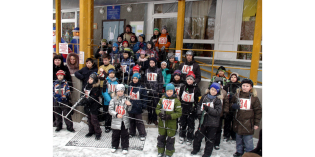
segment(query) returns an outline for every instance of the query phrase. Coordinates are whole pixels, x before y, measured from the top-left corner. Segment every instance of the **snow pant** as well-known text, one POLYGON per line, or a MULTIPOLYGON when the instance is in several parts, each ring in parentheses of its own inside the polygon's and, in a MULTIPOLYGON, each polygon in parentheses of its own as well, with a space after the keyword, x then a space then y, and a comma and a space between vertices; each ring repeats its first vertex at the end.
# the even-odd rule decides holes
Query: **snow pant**
POLYGON ((136 129, 137 127, 140 136, 146 136, 145 128, 144 124, 142 120, 142 114, 130 114, 129 112, 129 117, 136 118, 134 119, 132 119, 130 118, 130 123, 129 134, 133 136, 136 134, 136 129), (137 119, 140 119, 138 120, 134 120, 137 119))
POLYGON ((122 149, 127 148, 129 148, 129 136, 128 129, 126 129, 123 121, 122 120, 121 129, 122 130, 112 129, 112 147, 115 147, 117 149, 119 145, 120 139, 121 141, 121 145, 122 149))
POLYGON ((175 140, 175 130, 167 129, 165 129, 160 127, 158 128, 159 134, 157 138, 157 143, 158 153, 164 153, 166 147, 166 155, 172 156, 175 151, 175 146, 174 148, 175 140))
POLYGON ((106 113, 104 113, 105 119, 105 129, 111 129, 111 125, 112 117, 108 112, 109 105, 108 107, 108 105, 104 105, 103 107, 103 111, 106 113))
POLYGON ((253 135, 240 135, 236 133, 236 148, 237 152, 243 154, 244 152, 243 153, 244 149, 244 145, 245 147, 245 152, 248 152, 254 149, 253 142, 253 135))
POLYGON ((233 139, 237 138, 235 136, 237 135, 235 135, 236 133, 234 132, 232 127, 234 122, 233 121, 233 112, 230 112, 227 116, 224 123, 224 132, 223 136, 227 138, 228 140, 231 137, 233 139))
MULTIPOLYGON (((157 115, 155 111, 155 109, 157 105, 158 101, 159 103, 159 98, 151 98, 152 101, 151 102, 147 104, 148 116, 148 120, 153 122, 157 121, 157 115)), ((157 95, 153 95, 149 94, 149 96, 159 97, 157 95)))
POLYGON ((189 140, 193 140, 194 138, 194 132, 195 120, 195 116, 191 113, 187 115, 182 115, 180 118, 180 131, 179 136, 185 138, 186 136, 186 132, 187 134, 187 139, 189 140), (186 129, 187 128, 187 124, 188 126, 188 133, 186 129))
POLYGON ((201 128, 198 127, 198 129, 195 133, 195 137, 193 143, 193 150, 199 151, 201 146, 202 139, 205 137, 206 137, 205 139, 206 143, 204 151, 204 155, 202 156, 211 156, 214 145, 215 135, 217 128, 215 127, 213 127, 201 125, 201 128))
POLYGON ((261 156, 255 153, 253 153, 247 152, 243 154, 242 157, 261 157, 261 156))
POLYGON ((219 123, 219 127, 218 127, 215 135, 215 139, 214 146, 219 146, 220 144, 221 137, 222 131, 222 122, 223 118, 220 118, 219 123))
MULTIPOLYGON (((56 126, 58 128, 62 128, 62 116, 59 116, 61 115, 65 116, 67 115, 70 110, 71 109, 67 107, 62 105, 63 106, 57 106, 57 102, 55 100, 53 109, 56 113, 54 113, 56 126), (60 114, 60 115, 57 114, 58 113, 60 114)), ((72 129, 73 127, 72 118, 71 119, 71 115, 70 113, 67 117, 68 119, 66 119, 65 117, 64 120, 66 124, 67 128, 68 129, 72 129), (69 118, 71 121, 69 121, 69 119, 68 121, 69 118)), ((68 103, 66 102, 61 102, 63 103, 68 105, 68 103)))
POLYGON ((88 115, 88 119, 89 133, 95 133, 95 135, 101 135, 102 131, 101 130, 97 116, 97 115, 90 113, 88 115))

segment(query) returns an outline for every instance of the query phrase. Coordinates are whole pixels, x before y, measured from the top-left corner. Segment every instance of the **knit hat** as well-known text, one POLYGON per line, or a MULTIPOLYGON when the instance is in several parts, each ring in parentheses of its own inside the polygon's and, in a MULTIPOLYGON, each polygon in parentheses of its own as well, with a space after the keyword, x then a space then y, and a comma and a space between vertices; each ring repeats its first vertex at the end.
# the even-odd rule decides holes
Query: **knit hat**
POLYGON ((210 90, 212 87, 215 88, 217 91, 218 94, 220 91, 220 85, 219 84, 214 82, 214 83, 211 84, 209 88, 210 90))
POLYGON ((251 79, 245 78, 241 81, 241 85, 245 83, 247 83, 251 85, 252 88, 253 86, 253 81, 251 79))
POLYGON ((134 35, 132 35, 131 38, 135 38, 136 40, 136 36, 134 35))
POLYGON ((161 30, 165 29, 167 32, 167 28, 164 24, 164 27, 163 25, 161 30))
POLYGON ((79 32, 79 27, 76 27, 76 28, 71 31, 73 32, 79 32))
POLYGON ((174 85, 171 83, 170 83, 166 85, 166 91, 169 90, 173 90, 174 92, 175 88, 174 85))
POLYGON ((113 73, 111 72, 115 73, 116 72, 114 68, 112 68, 108 70, 108 74, 113 73))
POLYGON ((147 45, 150 44, 152 49, 154 47, 154 43, 152 41, 148 41, 147 44, 147 45))
POLYGON ((219 71, 221 70, 225 72, 226 71, 225 67, 221 66, 218 68, 218 72, 219 71))
POLYGON ((237 77, 237 81, 239 81, 240 77, 239 79, 239 74, 235 72, 232 72, 230 75, 229 81, 230 80, 231 80, 232 75, 235 75, 237 77))
POLYGON ((132 71, 138 71, 139 73, 140 69, 139 65, 135 65, 132 69, 132 71))
POLYGON ((57 76, 60 75, 64 75, 65 77, 65 72, 62 70, 58 70, 56 74, 57 76))
POLYGON ((139 73, 134 73, 132 77, 132 78, 137 77, 139 80, 140 78, 141 77, 139 73))
POLYGON ((128 48, 124 48, 123 50, 123 53, 127 53, 130 54, 130 50, 131 52, 130 48, 126 47, 128 48))
POLYGON ((116 87, 116 93, 118 91, 122 91, 120 90, 125 91, 125 86, 122 84, 117 84, 116 87))
POLYGON ((159 29, 158 28, 154 28, 154 32, 156 29, 159 33, 159 29))
POLYGON ((152 59, 155 63, 156 62, 156 58, 155 57, 151 57, 149 60, 149 63, 152 59))
POLYGON ((220 77, 216 77, 214 81, 215 82, 223 86, 223 79, 220 77))
POLYGON ((143 54, 145 55, 146 54, 145 50, 141 49, 140 51, 140 55, 143 54))
POLYGON ((145 35, 143 34, 141 34, 138 36, 143 38, 143 41, 145 41, 145 35))
POLYGON ((116 43, 114 43, 113 46, 114 47, 118 48, 118 44, 116 43))
POLYGON ((96 72, 93 72, 92 75, 91 73, 89 77, 93 79, 93 84, 94 84, 98 81, 98 77, 96 72))
POLYGON ((186 55, 192 55, 192 57, 194 53, 192 52, 194 51, 189 50, 186 52, 186 55))
POLYGON ((103 42, 107 43, 107 40, 106 39, 102 39, 101 42, 103 42))
POLYGON ((129 47, 129 44, 127 40, 124 40, 122 44, 123 46, 126 42, 129 47))
POLYGON ((181 76, 181 71, 179 70, 175 70, 173 74, 174 76, 177 75, 181 76))
POLYGON ((175 58, 175 54, 173 53, 168 53, 167 57, 168 55, 168 59, 173 58, 175 58))
POLYGON ((164 62, 165 63, 167 67, 167 62, 163 61, 161 62, 161 66, 164 62))
POLYGON ((194 75, 193 71, 189 71, 187 75, 186 76, 186 80, 190 78, 191 79, 194 81, 195 81, 195 73, 194 75))

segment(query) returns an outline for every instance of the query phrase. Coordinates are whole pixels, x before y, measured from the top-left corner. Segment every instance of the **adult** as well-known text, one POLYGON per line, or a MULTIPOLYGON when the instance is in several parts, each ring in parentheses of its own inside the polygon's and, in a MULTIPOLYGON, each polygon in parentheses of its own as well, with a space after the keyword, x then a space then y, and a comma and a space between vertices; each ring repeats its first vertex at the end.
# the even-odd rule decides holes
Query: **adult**
POLYGON ((66 60, 67 66, 70 72, 70 74, 74 74, 75 72, 79 70, 79 56, 77 54, 73 53, 69 53, 66 60))
POLYGON ((135 37, 135 33, 132 32, 132 28, 131 25, 127 24, 125 28, 125 32, 120 34, 119 36, 123 37, 122 38, 122 40, 127 40, 129 44, 131 42, 130 37, 134 35, 135 37))
POLYGON ((193 51, 190 50, 186 52, 186 60, 185 62, 180 64, 179 68, 181 71, 182 72, 181 77, 182 80, 185 81, 186 75, 187 75, 189 71, 193 71, 193 73, 194 73, 196 77, 195 79, 195 83, 197 84, 201 81, 201 77, 200 66, 196 63, 194 59, 194 55, 193 51))
MULTIPOLYGON (((175 60, 175 54, 173 53, 168 53, 167 58, 167 67, 169 70, 171 74, 175 73, 174 72, 175 70, 179 70, 179 65, 178 61, 175 60)), ((172 76, 171 79, 172 81, 173 79, 173 75, 172 76)))
MULTIPOLYGON (((56 29, 57 28, 53 27, 53 52, 56 53, 56 29)), ((65 58, 66 59, 67 58, 67 54, 62 54, 63 58, 64 58, 63 62, 66 62, 65 58)), ((66 43, 66 42, 61 36, 61 40, 60 43, 66 43)), ((68 47, 69 54, 71 52, 72 52, 68 47)))
POLYGON ((70 89, 72 92, 72 81, 71 77, 70 72, 67 66, 64 65, 63 61, 63 57, 60 55, 56 55, 55 57, 54 55, 53 62, 53 81, 58 79, 56 74, 59 70, 63 70, 65 72, 65 76, 64 79, 66 79, 69 85, 70 87, 71 85, 70 89))

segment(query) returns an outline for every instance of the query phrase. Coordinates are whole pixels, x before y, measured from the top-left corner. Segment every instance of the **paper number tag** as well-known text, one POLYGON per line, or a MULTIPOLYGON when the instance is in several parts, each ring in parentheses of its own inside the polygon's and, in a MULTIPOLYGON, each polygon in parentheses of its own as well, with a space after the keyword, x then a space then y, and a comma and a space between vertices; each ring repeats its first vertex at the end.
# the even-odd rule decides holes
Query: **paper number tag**
POLYGON ((192 93, 188 94, 188 93, 184 91, 182 95, 182 100, 186 102, 194 102, 194 93, 192 93))
POLYGON ((180 89, 180 87, 175 87, 176 94, 179 95, 180 89))
POLYGON ((139 90, 137 93, 131 92, 130 93, 130 99, 135 100, 139 100, 140 96, 139 95, 139 90))
POLYGON ((151 58, 155 57, 154 53, 151 53, 150 59, 151 58))
POLYGON ((117 85, 111 84, 107 84, 108 92, 110 93, 115 92, 116 86, 117 85))
POLYGON ((119 114, 124 115, 125 114, 125 110, 123 106, 116 106, 116 110, 115 111, 119 114))
POLYGON ((239 99, 240 103, 240 109, 243 110, 250 110, 251 104, 251 100, 249 99, 245 99, 241 98, 239 99))
POLYGON ((193 67, 194 66, 190 65, 192 66, 184 65, 182 69, 182 73, 187 74, 188 74, 189 71, 192 71, 193 67))
POLYGON ((174 99, 163 99, 162 103, 163 105, 163 109, 166 111, 173 111, 174 109, 174 99))
POLYGON ((157 81, 157 73, 147 73, 147 80, 150 81, 157 81))
POLYGON ((204 104, 206 106, 210 106, 208 107, 214 108, 213 102, 210 103, 210 102, 206 103, 202 103, 201 107, 201 111, 205 110, 204 109, 204 104))
POLYGON ((159 40, 159 44, 166 44, 167 42, 167 38, 165 37, 160 37, 159 40))
POLYGON ((85 96, 87 99, 90 93, 90 90, 85 90, 85 96))
POLYGON ((127 65, 121 65, 122 70, 125 74, 127 66, 127 65))

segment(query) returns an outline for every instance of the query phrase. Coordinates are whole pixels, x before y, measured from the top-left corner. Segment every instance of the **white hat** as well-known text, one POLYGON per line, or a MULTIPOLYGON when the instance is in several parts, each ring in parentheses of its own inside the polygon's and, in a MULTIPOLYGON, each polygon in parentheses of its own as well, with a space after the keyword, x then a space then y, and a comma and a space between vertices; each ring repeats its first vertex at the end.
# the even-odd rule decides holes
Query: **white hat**
POLYGON ((120 90, 124 91, 125 90, 125 86, 122 84, 117 84, 116 87, 116 91, 120 91, 120 90))

